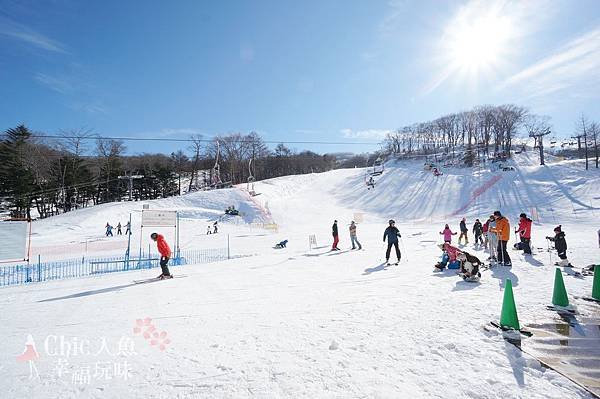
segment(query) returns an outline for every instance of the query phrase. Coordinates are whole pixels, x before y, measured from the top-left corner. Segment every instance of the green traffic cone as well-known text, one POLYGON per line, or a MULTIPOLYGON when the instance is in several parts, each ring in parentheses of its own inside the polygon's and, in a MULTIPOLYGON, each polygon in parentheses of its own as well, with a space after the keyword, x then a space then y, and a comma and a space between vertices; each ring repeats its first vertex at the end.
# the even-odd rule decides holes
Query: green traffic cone
POLYGON ((552 304, 556 306, 560 306, 565 307, 569 305, 569 302, 561 270, 557 267, 555 270, 554 288, 553 291, 552 304))
POLYGON ((510 279, 506 279, 506 283, 505 287, 502 307, 500 321, 500 326, 517 330, 521 330, 520 329, 517 312, 512 289, 512 283, 510 279))
POLYGON ((594 268, 594 275, 592 293, 592 298, 593 298, 600 301, 600 265, 595 265, 594 268))

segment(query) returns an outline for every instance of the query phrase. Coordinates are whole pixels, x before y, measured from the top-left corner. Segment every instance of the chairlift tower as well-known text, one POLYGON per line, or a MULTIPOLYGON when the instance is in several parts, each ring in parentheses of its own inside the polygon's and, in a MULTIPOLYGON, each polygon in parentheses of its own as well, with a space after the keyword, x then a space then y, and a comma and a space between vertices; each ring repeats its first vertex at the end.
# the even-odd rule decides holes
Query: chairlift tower
POLYGON ((128 180, 129 202, 130 201, 132 201, 133 179, 140 179, 144 177, 145 176, 139 175, 126 175, 124 176, 118 176, 118 179, 124 180, 128 180))
POLYGON ((540 165, 545 165, 544 155, 543 148, 543 137, 550 134, 551 132, 550 128, 547 128, 539 132, 530 132, 529 137, 534 137, 540 152, 540 165))

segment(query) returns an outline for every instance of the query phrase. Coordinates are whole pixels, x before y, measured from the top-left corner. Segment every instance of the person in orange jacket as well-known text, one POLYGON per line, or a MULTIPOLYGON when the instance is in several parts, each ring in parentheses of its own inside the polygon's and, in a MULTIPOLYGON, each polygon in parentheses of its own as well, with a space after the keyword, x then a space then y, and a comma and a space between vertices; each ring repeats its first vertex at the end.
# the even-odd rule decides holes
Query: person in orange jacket
POLYGON ((158 276, 158 278, 162 279, 169 278, 173 278, 169 271, 168 266, 168 262, 171 256, 171 250, 165 239, 163 235, 155 233, 151 233, 151 239, 157 243, 157 248, 161 256, 160 260, 160 264, 162 271, 161 275, 158 276))
POLYGON ((509 255, 507 251, 507 244, 510 238, 510 224, 508 220, 502 215, 500 211, 495 211, 493 215, 496 222, 496 227, 490 227, 490 231, 495 232, 498 238, 497 257, 499 263, 509 267, 512 266, 511 260, 509 255))

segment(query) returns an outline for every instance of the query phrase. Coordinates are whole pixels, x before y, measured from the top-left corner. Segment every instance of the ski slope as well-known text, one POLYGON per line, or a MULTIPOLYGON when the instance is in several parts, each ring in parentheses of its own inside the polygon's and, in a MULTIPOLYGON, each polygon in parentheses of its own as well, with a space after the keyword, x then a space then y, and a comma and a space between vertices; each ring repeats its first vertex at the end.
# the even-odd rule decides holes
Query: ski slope
MULTIPOLYGON (((440 178, 422 170, 422 163, 402 161, 387 165, 374 190, 366 190, 363 169, 338 170, 327 173, 284 177, 256 183, 257 197, 249 197, 241 188, 199 193, 151 202, 151 208, 178 209, 183 213, 182 236, 187 246, 209 247, 229 233, 235 251, 254 256, 212 264, 175 267, 171 270, 182 278, 136 285, 133 280, 156 276, 156 269, 0 289, 3 316, 0 370, 4 384, 2 398, 76 398, 281 398, 591 398, 588 392, 506 343, 500 334, 483 331, 482 325, 499 318, 505 278, 512 279, 521 324, 552 320, 556 315, 544 307, 551 302, 555 254, 546 252, 545 236, 560 222, 566 232, 571 262, 579 266, 599 261, 600 255, 596 235, 600 198, 599 171, 582 172, 580 163, 554 160, 544 168, 525 154, 514 161, 515 172, 448 168, 440 178), (533 229, 534 256, 530 259, 511 251, 513 269, 497 268, 484 272, 480 284, 465 283, 452 272, 432 273, 432 266, 440 257, 438 233, 446 221, 456 230, 464 215, 469 225, 499 208, 511 218, 535 206, 540 216, 533 229), (384 267, 382 235, 388 219, 395 218, 402 235, 403 259, 399 266, 384 267), (28 364, 14 360, 23 350, 28 333, 34 338, 40 357, 35 362, 40 376, 31 380, 28 364), (206 225, 233 203, 246 216, 222 223, 220 236, 205 236, 206 225), (167 337, 154 345, 134 331, 137 319, 146 319, 167 337), (348 224, 358 213, 363 215, 357 231, 363 251, 349 251, 348 224), (59 353, 58 336, 68 343, 87 341, 90 353, 59 353), (338 219, 342 251, 329 253, 331 223, 338 219), (109 379, 94 375, 100 363, 122 371, 109 379), (277 222, 278 234, 250 225, 256 221, 277 222), (288 249, 276 250, 271 247, 282 239, 289 239, 288 249), (318 246, 309 251, 308 235, 315 234, 318 246), (484 189, 480 189, 500 172, 502 177, 484 189), (89 369, 90 378, 82 383, 80 375, 89 369), (101 348, 104 341, 112 353, 101 348), (123 363, 129 372, 123 376, 123 363)), ((141 203, 103 205, 34 223, 35 242, 63 245, 75 236, 96 237, 103 234, 103 224, 140 212, 141 203)), ((591 293, 592 278, 579 279, 565 274, 565 283, 572 301, 582 315, 598 315, 598 308, 573 297, 591 293)), ((484 259, 486 254, 469 246, 464 249, 484 259)))

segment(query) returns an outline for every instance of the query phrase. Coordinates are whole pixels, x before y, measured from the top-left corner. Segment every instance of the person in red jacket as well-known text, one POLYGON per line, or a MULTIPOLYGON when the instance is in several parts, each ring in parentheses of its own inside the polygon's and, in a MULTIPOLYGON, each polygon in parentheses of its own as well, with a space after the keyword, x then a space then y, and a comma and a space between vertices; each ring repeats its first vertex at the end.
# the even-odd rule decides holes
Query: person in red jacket
POLYGON ((515 248, 518 249, 523 250, 525 254, 532 254, 530 245, 532 220, 527 217, 525 213, 521 213, 520 216, 519 225, 515 233, 519 232, 520 238, 520 243, 515 244, 515 248))
POLYGON ((169 271, 168 266, 168 262, 171 256, 171 250, 165 239, 163 235, 155 233, 151 233, 151 239, 157 243, 157 248, 161 256, 160 260, 160 264, 162 271, 161 275, 158 276, 158 278, 162 279, 169 278, 173 278, 169 271))

